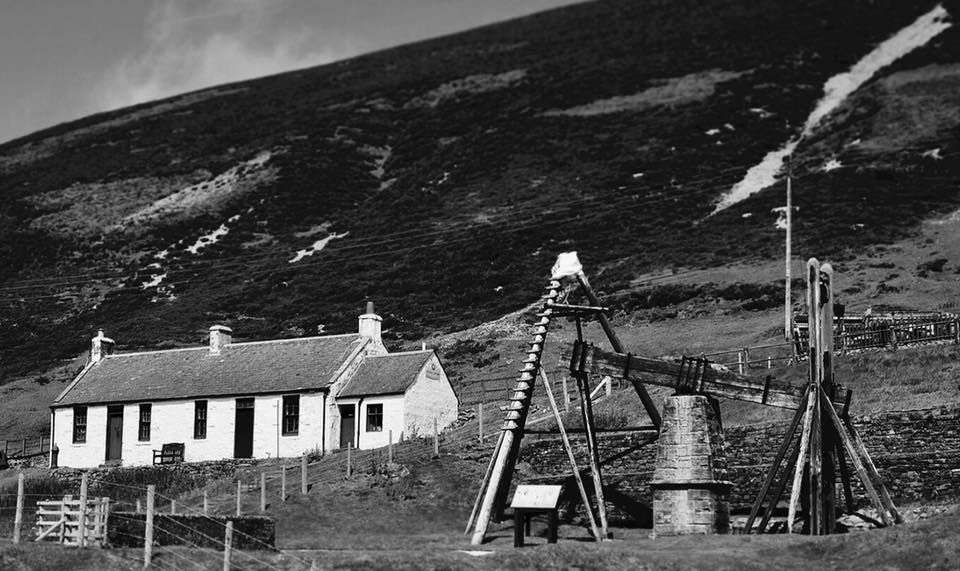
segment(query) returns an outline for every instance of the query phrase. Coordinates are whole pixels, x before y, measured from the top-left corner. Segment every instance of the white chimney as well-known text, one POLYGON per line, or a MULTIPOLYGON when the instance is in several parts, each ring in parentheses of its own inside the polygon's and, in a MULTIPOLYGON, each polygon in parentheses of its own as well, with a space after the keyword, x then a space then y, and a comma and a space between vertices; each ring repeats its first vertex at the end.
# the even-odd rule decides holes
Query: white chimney
POLYGON ((374 313, 374 306, 373 302, 367 302, 366 312, 358 317, 358 331, 360 336, 377 340, 381 340, 381 330, 382 318, 378 315, 374 313))
POLYGON ((230 345, 232 338, 232 331, 229 327, 221 325, 214 325, 209 328, 209 337, 210 353, 219 353, 223 347, 230 345))
POLYGON ((91 348, 90 359, 91 363, 96 363, 102 360, 106 356, 112 353, 114 342, 113 340, 104 336, 102 328, 92 340, 91 338, 91 348))

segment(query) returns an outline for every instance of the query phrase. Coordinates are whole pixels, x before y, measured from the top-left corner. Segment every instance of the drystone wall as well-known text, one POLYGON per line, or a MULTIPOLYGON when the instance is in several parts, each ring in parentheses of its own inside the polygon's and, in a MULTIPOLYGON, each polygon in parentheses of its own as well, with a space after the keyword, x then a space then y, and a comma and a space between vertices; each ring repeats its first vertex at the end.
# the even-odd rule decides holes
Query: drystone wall
MULTIPOLYGON (((901 504, 923 501, 953 501, 960 497, 960 405, 926 410, 881 413, 856 418, 855 423, 895 502, 901 504)), ((656 440, 648 434, 611 433, 599 436, 605 493, 611 522, 623 525, 651 526, 652 493, 650 488, 656 455, 656 440)), ((783 437, 786 426, 782 423, 725 428, 728 477, 733 483, 729 498, 731 511, 742 513, 750 508, 783 437)), ((520 479, 535 482, 566 482, 564 506, 577 506, 581 503, 570 473, 569 462, 559 438, 528 435, 524 441, 520 479)), ((572 436, 579 469, 586 474, 589 466, 585 442, 582 437, 572 436)), ((859 506, 869 505, 864 490, 856 482, 854 490, 859 506)), ((567 521, 575 517, 575 510, 567 509, 563 514, 567 521)))

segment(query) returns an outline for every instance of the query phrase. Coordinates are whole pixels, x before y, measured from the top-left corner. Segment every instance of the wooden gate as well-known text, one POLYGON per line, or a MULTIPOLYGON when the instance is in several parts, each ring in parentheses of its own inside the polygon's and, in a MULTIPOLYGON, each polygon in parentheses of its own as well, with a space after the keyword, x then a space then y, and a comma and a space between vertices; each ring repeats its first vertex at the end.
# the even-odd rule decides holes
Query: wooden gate
POLYGON ((106 543, 107 531, 107 522, 110 510, 110 501, 108 497, 90 498, 86 500, 86 510, 81 509, 81 501, 69 495, 62 499, 37 502, 37 537, 35 541, 57 541, 62 544, 78 546, 95 543, 102 546, 106 543), (85 523, 81 529, 81 520, 85 523))

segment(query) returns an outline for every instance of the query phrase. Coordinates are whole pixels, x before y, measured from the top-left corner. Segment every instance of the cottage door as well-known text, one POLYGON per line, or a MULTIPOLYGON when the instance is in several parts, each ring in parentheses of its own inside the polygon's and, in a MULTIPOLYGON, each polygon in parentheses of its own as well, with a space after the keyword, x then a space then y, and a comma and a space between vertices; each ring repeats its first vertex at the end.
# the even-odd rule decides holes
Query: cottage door
POLYGON ((340 405, 339 410, 341 419, 340 428, 340 449, 347 448, 348 444, 355 447, 354 435, 355 431, 355 407, 352 405, 340 405))
POLYGON ((107 418, 107 435, 106 452, 105 461, 120 460, 122 456, 123 409, 123 406, 109 406, 107 418))
POLYGON ((254 398, 242 398, 236 400, 236 414, 235 433, 234 458, 251 458, 253 454, 254 412, 254 398))

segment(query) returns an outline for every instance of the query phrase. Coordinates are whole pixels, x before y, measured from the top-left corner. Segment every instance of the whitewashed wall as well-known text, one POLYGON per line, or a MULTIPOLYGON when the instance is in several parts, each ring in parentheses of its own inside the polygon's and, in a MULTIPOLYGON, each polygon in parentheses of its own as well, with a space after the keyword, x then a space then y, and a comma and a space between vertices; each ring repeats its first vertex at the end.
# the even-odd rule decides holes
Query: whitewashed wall
MULTIPOLYGON (((346 381, 351 378, 367 356, 388 354, 380 339, 366 338, 366 342, 355 356, 343 369, 331 385, 329 391, 329 395, 336 395, 343 387, 346 381)), ((356 403, 356 399, 340 399, 328 398, 326 416, 326 444, 323 452, 328 452, 339 448, 340 438, 340 426, 341 420, 338 405, 356 403)), ((359 416, 355 419, 359 421, 359 416)))
POLYGON ((359 429, 359 440, 356 444, 358 449, 369 449, 382 447, 388 445, 390 430, 393 435, 393 442, 397 443, 404 428, 404 395, 386 395, 381 396, 364 397, 362 401, 358 398, 343 398, 338 400, 338 404, 345 405, 359 405, 359 412, 356 418, 356 422, 359 429), (371 404, 383 404, 383 430, 378 432, 367 431, 367 407, 371 404))
MULTIPOLYGON (((122 466, 152 465, 154 450, 161 450, 163 443, 180 442, 185 443, 185 460, 190 462, 232 458, 235 438, 236 397, 207 399, 207 438, 193 439, 195 400, 167 401, 152 404, 150 441, 138 442, 139 422, 139 403, 124 405, 122 466)), ((300 416, 298 435, 282 436, 278 409, 282 406, 282 395, 256 396, 254 402, 253 457, 260 458, 300 456, 303 452, 319 449, 323 438, 323 395, 319 393, 300 394, 300 416)), ((87 443, 72 445, 73 411, 71 407, 55 409, 55 425, 54 444, 59 447, 58 465, 66 467, 97 467, 105 462, 107 406, 88 406, 87 443)))
POLYGON ((404 426, 405 436, 425 436, 432 435, 434 431, 434 419, 437 419, 437 427, 441 430, 457 420, 459 402, 437 358, 434 354, 420 372, 417 379, 405 394, 405 411, 404 426))

